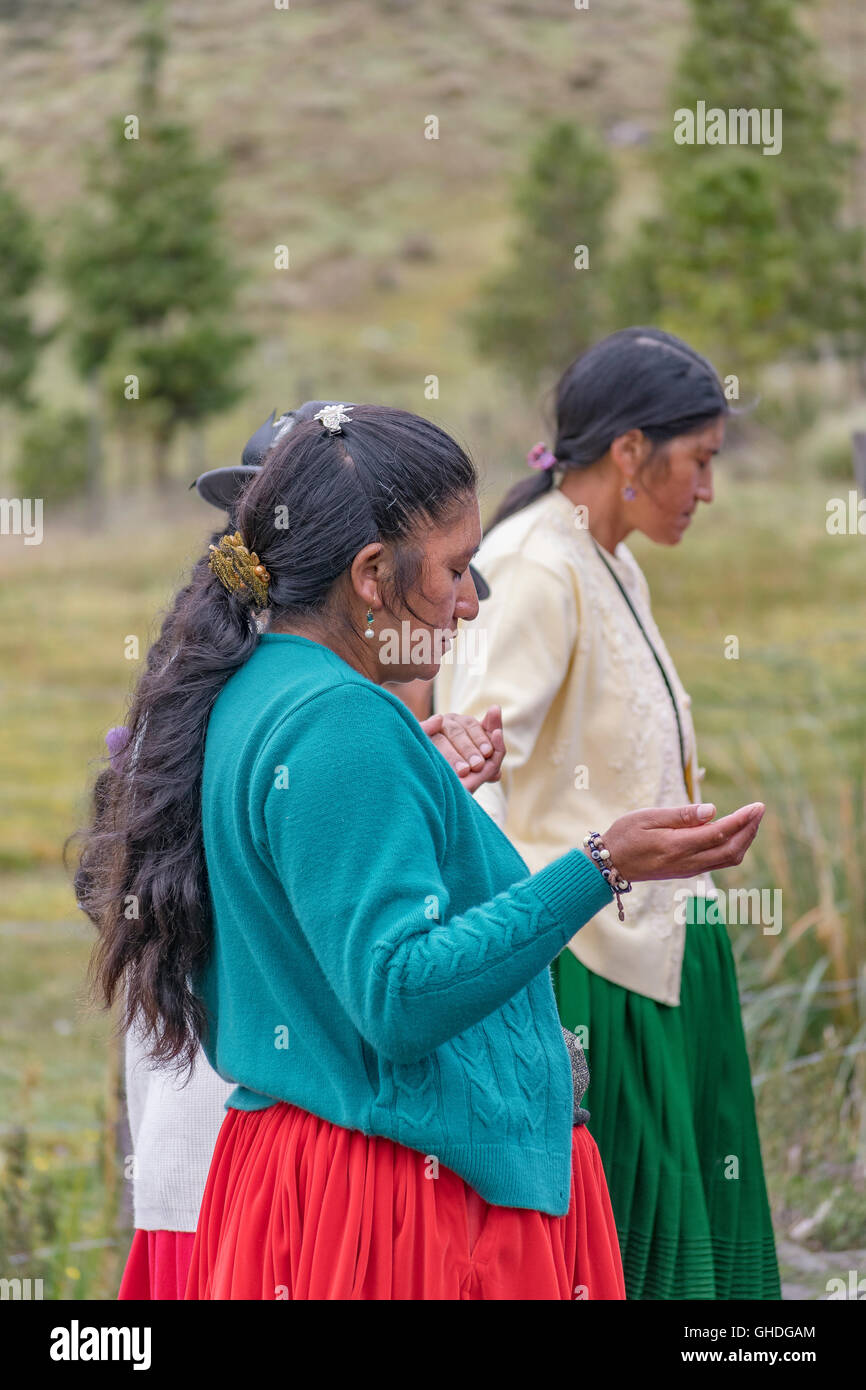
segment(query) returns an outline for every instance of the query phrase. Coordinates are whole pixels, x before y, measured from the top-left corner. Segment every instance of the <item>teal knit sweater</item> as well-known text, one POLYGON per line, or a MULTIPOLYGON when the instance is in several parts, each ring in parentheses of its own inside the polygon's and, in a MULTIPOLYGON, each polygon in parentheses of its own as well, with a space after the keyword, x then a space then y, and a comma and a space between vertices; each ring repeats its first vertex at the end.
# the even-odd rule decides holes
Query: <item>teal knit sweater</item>
POLYGON ((581 850, 574 849, 534 875, 490 817, 477 803, 401 701, 363 677, 328 648, 296 635, 267 634, 215 701, 207 731, 203 778, 203 833, 213 914, 213 946, 207 965, 192 981, 209 1014, 206 1055, 220 1076, 236 1084, 226 1107, 254 1111, 284 1100, 340 1126, 387 1138, 438 1159, 493 1204, 565 1214, 569 1204, 573 1099, 570 1061, 561 1031, 548 966, 577 930, 612 899, 605 880, 581 850))

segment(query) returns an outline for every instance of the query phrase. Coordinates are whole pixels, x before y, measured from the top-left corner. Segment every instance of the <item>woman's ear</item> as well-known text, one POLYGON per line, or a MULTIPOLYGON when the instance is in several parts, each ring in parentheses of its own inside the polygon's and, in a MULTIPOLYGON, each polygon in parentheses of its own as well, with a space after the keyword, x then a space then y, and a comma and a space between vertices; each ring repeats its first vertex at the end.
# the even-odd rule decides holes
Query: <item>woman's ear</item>
POLYGON ((640 429, 635 428, 615 438, 611 444, 609 452, 612 460, 625 480, 633 480, 652 451, 651 443, 640 429))
POLYGON ((375 609, 381 606, 380 590, 384 561, 384 545, 380 542, 369 544, 360 550, 352 562, 349 577, 351 588, 367 607, 375 609))

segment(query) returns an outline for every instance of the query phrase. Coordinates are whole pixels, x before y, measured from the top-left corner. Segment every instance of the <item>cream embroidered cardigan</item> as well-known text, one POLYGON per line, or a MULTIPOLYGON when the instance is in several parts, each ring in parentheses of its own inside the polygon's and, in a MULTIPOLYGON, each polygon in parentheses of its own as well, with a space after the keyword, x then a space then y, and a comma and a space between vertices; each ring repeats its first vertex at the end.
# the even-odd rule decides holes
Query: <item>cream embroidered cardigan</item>
MULTIPOLYGON (((509 837, 533 873, 578 844, 589 829, 605 830, 620 814, 643 807, 685 804, 692 800, 684 781, 676 721, 669 693, 647 644, 574 505, 556 487, 496 527, 483 542, 476 561, 492 589, 473 624, 464 624, 437 677, 435 707, 481 716, 491 704, 501 705, 507 753, 500 782, 481 786, 475 796, 509 837)), ((568 944, 575 956, 597 975, 667 1005, 678 1005, 685 934, 682 888, 695 896, 715 894, 709 874, 701 879, 640 883, 624 898, 625 922, 620 924, 614 904, 594 917, 568 944)), ((689 701, 652 617, 647 580, 623 542, 607 559, 625 588, 664 666, 678 700, 690 785, 697 789, 700 777, 689 701)))

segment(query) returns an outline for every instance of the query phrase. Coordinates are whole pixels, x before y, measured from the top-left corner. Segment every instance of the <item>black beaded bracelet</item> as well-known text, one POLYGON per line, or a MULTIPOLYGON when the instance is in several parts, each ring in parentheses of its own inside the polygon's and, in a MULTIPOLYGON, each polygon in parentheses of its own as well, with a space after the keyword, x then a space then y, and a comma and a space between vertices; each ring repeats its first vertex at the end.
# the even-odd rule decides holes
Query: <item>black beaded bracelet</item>
POLYGON ((610 861, 610 853, 604 845, 599 832, 593 831, 584 837, 583 842, 615 896, 620 921, 624 921, 624 912, 620 895, 632 890, 632 884, 619 873, 610 861))

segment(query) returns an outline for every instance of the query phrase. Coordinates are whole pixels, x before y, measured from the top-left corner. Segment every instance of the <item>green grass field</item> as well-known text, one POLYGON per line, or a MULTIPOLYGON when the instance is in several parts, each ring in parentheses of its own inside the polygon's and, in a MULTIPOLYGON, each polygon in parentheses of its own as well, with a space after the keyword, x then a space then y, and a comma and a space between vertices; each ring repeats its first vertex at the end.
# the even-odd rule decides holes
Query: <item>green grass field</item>
MULTIPOLYGON (((650 579, 658 619, 693 701, 708 795, 724 811, 746 800, 764 799, 769 811, 752 856, 725 882, 783 888, 785 929, 777 939, 748 926, 731 928, 739 963, 774 1207, 780 1236, 831 1201, 808 1240, 814 1249, 840 1250, 866 1244, 863 1186, 866 1137, 863 1055, 842 1050, 866 1042, 863 885, 866 648, 862 620, 864 539, 828 536, 824 524, 827 483, 744 480, 722 464, 717 467, 717 499, 677 550, 658 549, 638 538, 634 547, 650 579), (739 637, 739 661, 725 659, 725 642, 739 637)), ((142 655, 160 607, 203 542, 216 513, 180 497, 163 523, 152 501, 129 507, 102 536, 50 518, 43 546, 26 548, 19 538, 6 538, 0 556, 0 760, 7 771, 0 803, 3 976, 1 994, 0 1108, 7 1144, 19 1143, 14 1126, 27 1128, 28 1157, 7 1156, 20 1206, 16 1219, 35 1247, 61 1251, 44 1261, 53 1290, 74 1289, 89 1297, 111 1297, 124 1239, 112 1230, 117 1181, 104 1187, 114 1109, 109 1019, 87 1007, 83 982, 91 940, 89 924, 77 914, 62 859, 62 842, 84 815, 86 790, 107 728, 123 718, 124 699, 140 663, 126 659, 130 636, 138 638, 142 655), (119 1247, 76 1248, 105 1238, 121 1240, 119 1247)))

